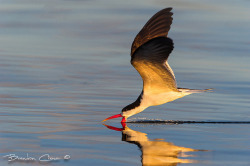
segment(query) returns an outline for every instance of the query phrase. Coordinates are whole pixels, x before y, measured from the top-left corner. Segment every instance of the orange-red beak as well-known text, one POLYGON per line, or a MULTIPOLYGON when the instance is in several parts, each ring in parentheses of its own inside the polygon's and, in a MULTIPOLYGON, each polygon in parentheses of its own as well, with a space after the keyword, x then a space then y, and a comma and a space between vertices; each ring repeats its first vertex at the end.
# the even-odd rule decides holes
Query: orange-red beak
POLYGON ((112 119, 116 118, 123 117, 122 121, 120 122, 124 122, 122 123, 126 122, 126 118, 121 115, 122 114, 116 114, 118 115, 114 115, 110 117, 103 120, 102 122, 112 119))

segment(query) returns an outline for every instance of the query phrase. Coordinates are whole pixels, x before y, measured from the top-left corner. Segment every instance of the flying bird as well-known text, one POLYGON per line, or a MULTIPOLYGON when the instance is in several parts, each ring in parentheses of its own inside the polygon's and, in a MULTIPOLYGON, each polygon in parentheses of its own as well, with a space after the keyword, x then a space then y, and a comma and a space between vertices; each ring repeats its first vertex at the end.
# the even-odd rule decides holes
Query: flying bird
POLYGON ((173 71, 169 65, 167 60, 174 47, 172 39, 169 38, 168 35, 173 18, 172 17, 173 13, 171 12, 172 8, 165 8, 153 15, 137 35, 134 40, 131 47, 131 62, 132 66, 136 69, 142 78, 143 82, 143 88, 141 93, 136 101, 123 108, 120 114, 114 115, 102 121, 109 120, 115 118, 122 117, 122 123, 126 122, 127 118, 131 116, 141 112, 150 106, 154 106, 163 104, 177 99, 193 93, 198 93, 207 91, 211 89, 202 90, 182 88, 178 88, 176 82, 175 76, 173 71))

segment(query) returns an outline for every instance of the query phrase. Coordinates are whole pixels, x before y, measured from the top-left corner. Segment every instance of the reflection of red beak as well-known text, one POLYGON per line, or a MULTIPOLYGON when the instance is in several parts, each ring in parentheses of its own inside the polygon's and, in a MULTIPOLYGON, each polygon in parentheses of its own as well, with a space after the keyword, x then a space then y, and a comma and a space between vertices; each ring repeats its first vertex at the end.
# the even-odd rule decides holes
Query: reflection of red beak
POLYGON ((124 128, 119 128, 107 125, 103 124, 103 125, 112 130, 119 131, 123 131, 125 129, 126 125, 126 123, 122 123, 122 121, 121 123, 123 127, 124 128))
POLYGON ((102 122, 112 119, 122 117, 124 118, 122 120, 121 123, 125 123, 126 122, 126 118, 120 114, 116 114, 118 115, 114 115, 108 118, 103 120, 102 122))

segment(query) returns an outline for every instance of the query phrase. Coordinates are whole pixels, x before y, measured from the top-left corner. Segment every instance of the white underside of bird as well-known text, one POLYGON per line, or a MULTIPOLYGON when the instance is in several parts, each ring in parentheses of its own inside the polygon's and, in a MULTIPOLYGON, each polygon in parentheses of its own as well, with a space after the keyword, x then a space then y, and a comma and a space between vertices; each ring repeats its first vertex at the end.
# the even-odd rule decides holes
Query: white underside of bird
POLYGON ((142 95, 141 102, 141 104, 133 109, 125 112, 122 112, 121 115, 127 118, 133 115, 141 112, 147 108, 151 106, 161 105, 175 100, 179 98, 181 98, 187 95, 191 94, 192 93, 182 92, 177 92, 171 91, 173 92, 169 92, 156 94, 148 92, 147 93, 142 95))

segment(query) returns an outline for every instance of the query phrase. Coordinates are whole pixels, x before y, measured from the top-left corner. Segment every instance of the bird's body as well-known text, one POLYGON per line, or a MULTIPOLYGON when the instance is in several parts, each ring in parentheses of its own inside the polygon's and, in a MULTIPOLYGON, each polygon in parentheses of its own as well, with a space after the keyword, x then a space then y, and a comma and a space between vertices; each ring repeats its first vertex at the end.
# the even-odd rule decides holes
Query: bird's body
POLYGON ((178 88, 176 82, 174 73, 167 61, 168 58, 174 47, 172 39, 167 37, 170 26, 172 23, 172 17, 173 13, 171 12, 172 8, 167 8, 160 11, 153 16, 145 25, 142 29, 137 35, 134 40, 131 47, 131 63, 141 76, 143 80, 143 89, 136 101, 122 109, 122 113, 117 115, 111 116, 103 121, 119 117, 123 117, 122 122, 126 122, 127 118, 142 111, 148 107, 153 106, 160 105, 177 99, 193 93, 199 93, 207 90, 194 90, 190 89, 178 88))
POLYGON ((141 112, 147 108, 151 106, 161 105, 165 103, 170 102, 177 99, 185 96, 192 93, 183 92, 179 92, 171 91, 170 92, 154 93, 149 92, 145 93, 141 93, 141 95, 137 98, 140 99, 135 101, 139 103, 137 104, 132 103, 132 104, 125 107, 122 111, 122 116, 127 118, 133 115, 141 112), (126 109, 129 107, 130 107, 130 109, 126 109))

